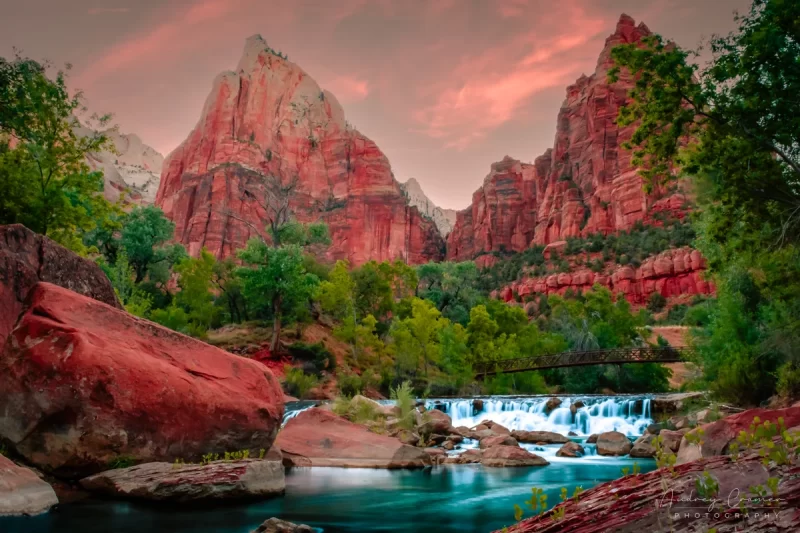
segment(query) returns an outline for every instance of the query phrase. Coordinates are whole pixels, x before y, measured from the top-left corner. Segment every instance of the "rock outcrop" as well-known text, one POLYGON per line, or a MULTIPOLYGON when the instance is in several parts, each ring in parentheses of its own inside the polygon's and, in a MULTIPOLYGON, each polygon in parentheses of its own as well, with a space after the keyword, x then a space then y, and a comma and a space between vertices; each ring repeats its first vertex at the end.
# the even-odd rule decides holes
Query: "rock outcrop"
POLYGON ((511 436, 519 442, 534 444, 540 443, 549 444, 562 444, 570 441, 567 437, 557 433, 545 431, 537 431, 515 430, 511 432, 511 436))
POLYGON ((122 456, 138 461, 199 460, 203 454, 250 449, 253 454, 272 445, 284 412, 281 387, 269 370, 261 364, 231 354, 56 285, 40 282, 28 295, 28 307, 7 339, 0 361, 0 435, 29 463, 59 477, 78 478, 105 470, 110 461, 122 456))
MULTIPOLYGON (((87 158, 89 166, 104 173, 104 197, 115 203, 123 193, 127 203, 149 205, 154 203, 159 186, 164 156, 146 144, 135 134, 122 134, 115 130, 109 130, 102 133, 109 138, 111 145, 109 150, 89 154, 87 158)), ((79 135, 90 135, 92 131, 84 127, 80 127, 75 131, 79 135)))
POLYGON ((524 299, 526 296, 538 294, 558 294, 562 295, 568 291, 575 293, 588 291, 596 284, 610 289, 614 294, 623 293, 628 301, 633 304, 645 304, 653 293, 657 292, 666 298, 682 295, 704 295, 713 294, 715 290, 714 284, 704 278, 706 263, 699 251, 687 248, 669 250, 645 260, 640 267, 618 266, 610 275, 604 272, 594 272, 587 268, 580 268, 573 272, 554 274, 544 277, 526 277, 506 287, 500 294, 508 302, 516 295, 524 299))
POLYGON ((276 518, 270 518, 264 522, 255 530, 251 533, 314 533, 316 530, 305 524, 296 524, 276 518))
POLYGON ((608 532, 633 533, 644 531, 668 531, 678 533, 688 533, 713 530, 719 533, 748 532, 790 533, 800 530, 800 481, 797 477, 797 467, 763 465, 759 454, 750 454, 734 460, 729 457, 712 457, 677 466, 671 471, 665 468, 643 474, 628 476, 598 485, 582 493, 579 498, 571 498, 548 511, 503 530, 508 533, 604 533, 608 532), (704 498, 698 491, 698 482, 706 474, 718 484, 717 490, 704 498), (749 490, 759 486, 768 493, 769 501, 759 502, 749 490), (770 477, 780 479, 774 494, 766 488, 770 477))
POLYGON ((490 467, 516 467, 545 466, 549 464, 545 459, 518 446, 496 445, 482 451, 480 462, 483 466, 490 467))
POLYGON ((405 182, 401 183, 401 187, 405 194, 411 206, 416 206, 422 215, 428 217, 433 221, 443 238, 445 238, 451 232, 456 220, 456 210, 452 209, 446 209, 436 206, 427 196, 416 179, 411 178, 405 182))
POLYGON ((220 461, 205 464, 173 464, 161 462, 148 463, 127 468, 105 471, 83 479, 79 482, 83 488, 92 492, 117 498, 182 503, 204 501, 259 499, 283 494, 285 489, 284 467, 280 461, 252 460, 220 461))
POLYGON ((554 146, 530 164, 519 162, 508 157, 493 165, 481 188, 474 193, 472 205, 457 214, 456 223, 448 238, 447 258, 453 260, 471 260, 483 254, 504 251, 521 251, 533 244, 544 244, 598 232, 609 233, 629 229, 638 221, 650 222, 658 212, 681 218, 685 215, 686 198, 677 182, 666 188, 657 188, 650 194, 644 193, 641 179, 631 161, 631 152, 621 147, 631 136, 636 126, 619 127, 615 122, 620 107, 626 103, 633 81, 625 71, 617 82, 610 83, 606 74, 612 66, 611 49, 616 45, 637 42, 651 33, 644 24, 637 25, 630 17, 622 15, 612 36, 608 37, 593 74, 582 77, 566 89, 566 97, 558 116, 554 146))
POLYGON ((110 281, 96 263, 80 257, 46 237, 37 234, 20 224, 0 226, 0 351, 24 308, 24 303, 30 290, 41 280, 58 285, 118 308, 121 308, 110 281))
POLYGON ((441 259, 445 245, 433 221, 421 215, 418 208, 410 206, 399 183, 394 179, 388 160, 375 143, 347 124, 341 106, 332 94, 323 90, 301 68, 275 53, 259 35, 249 38, 236 72, 225 72, 216 78, 197 126, 165 162, 156 202, 176 224, 176 238, 195 256, 203 246, 219 257, 230 256, 263 229, 270 215, 263 180, 279 180, 285 187, 294 184, 293 192, 283 197, 299 221, 324 221, 328 225, 333 243, 324 254, 329 259, 347 259, 355 265, 370 260, 405 259, 409 264, 441 259))
POLYGON ((4 456, 0 454, 0 517, 4 516, 37 515, 45 512, 58 503, 58 499, 52 487, 40 478, 30 469, 19 466, 4 456))
POLYGON ((350 422, 329 411, 318 408, 312 408, 302 412, 290 420, 280 432, 276 441, 284 456, 284 464, 288 466, 320 466, 382 468, 396 469, 401 468, 419 468, 431 465, 431 459, 422 449, 401 443, 397 438, 376 434, 361 425, 350 422))

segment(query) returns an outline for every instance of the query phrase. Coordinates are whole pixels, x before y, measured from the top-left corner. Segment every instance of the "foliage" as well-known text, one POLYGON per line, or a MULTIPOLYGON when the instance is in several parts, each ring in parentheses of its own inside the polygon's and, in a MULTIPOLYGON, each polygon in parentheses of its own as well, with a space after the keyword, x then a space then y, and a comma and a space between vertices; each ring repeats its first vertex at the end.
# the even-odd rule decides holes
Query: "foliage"
POLYGON ((410 430, 414 429, 416 423, 415 414, 415 400, 410 381, 405 381, 391 390, 391 399, 395 400, 395 405, 398 409, 399 413, 397 418, 399 427, 410 430))
POLYGON ((659 292, 653 292, 648 300, 647 307, 648 310, 654 313, 657 313, 663 310, 667 302, 665 297, 659 292))
POLYGON ((295 342, 288 347, 288 350, 294 359, 298 359, 304 362, 310 363, 314 373, 318 375, 325 371, 332 373, 336 370, 336 357, 321 343, 308 344, 300 342, 295 342))
POLYGON ((124 217, 120 240, 120 247, 124 249, 135 276, 134 283, 140 283, 149 275, 151 279, 165 283, 169 277, 169 268, 186 256, 185 251, 181 245, 167 245, 168 241, 173 238, 175 226, 173 222, 166 218, 162 210, 155 206, 137 206, 124 217))
MULTIPOLYGON (((82 92, 71 94, 66 85, 66 71, 58 70, 53 78, 48 77, 48 64, 41 64, 18 55, 11 60, 0 58, 0 188, 3 192, 0 202, 0 224, 20 223, 79 253, 88 253, 82 241, 83 234, 94 229, 105 220, 119 213, 119 207, 111 205, 103 196, 103 174, 90 170, 86 158, 87 154, 102 151, 110 146, 106 134, 80 130, 77 115, 85 111, 82 92)), ((89 120, 105 127, 111 117, 91 116, 89 120)))
POLYGON ((727 35, 713 37, 707 44, 714 57, 704 71, 689 62, 696 55, 656 36, 647 37, 643 45, 622 45, 611 52, 618 66, 610 74, 614 80, 625 70, 637 73, 629 104, 620 110, 619 124, 637 124, 630 143, 636 165, 642 165, 647 188, 665 187, 675 172, 690 176, 698 193, 697 245, 706 257, 718 288, 718 302, 709 305, 708 317, 692 316, 700 319, 695 340, 706 381, 723 400, 752 405, 760 403, 775 392, 777 369, 787 362, 798 362, 800 334, 795 318, 800 308, 798 245, 800 233, 800 104, 795 96, 800 90, 800 31, 797 24, 795 3, 783 0, 754 0, 748 13, 736 16, 737 29, 727 35))
POLYGON ((440 263, 427 263, 416 268, 419 279, 417 294, 420 298, 431 300, 444 317, 454 322, 466 325, 469 318, 469 310, 475 305, 479 296, 478 287, 479 272, 474 262, 463 262, 459 263, 444 262, 440 263))
POLYGON ((216 261, 212 254, 203 247, 199 258, 185 258, 176 265, 174 271, 180 276, 178 283, 180 289, 176 298, 177 304, 183 307, 187 312, 189 334, 198 337, 205 337, 205 333, 211 326, 216 313, 211 292, 212 282, 216 261))
POLYGON ((316 376, 305 373, 302 369, 295 368, 285 364, 284 369, 285 378, 284 383, 284 388, 287 393, 300 399, 305 399, 310 391, 320 383, 316 376))

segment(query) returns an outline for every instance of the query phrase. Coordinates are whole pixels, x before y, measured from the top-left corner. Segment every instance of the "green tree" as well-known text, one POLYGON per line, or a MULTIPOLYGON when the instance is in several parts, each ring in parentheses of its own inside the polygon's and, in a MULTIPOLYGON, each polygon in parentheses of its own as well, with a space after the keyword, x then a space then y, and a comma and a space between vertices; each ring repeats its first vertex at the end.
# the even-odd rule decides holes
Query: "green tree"
POLYGON ((470 319, 467 329, 469 344, 474 362, 481 362, 490 360, 494 358, 494 350, 493 341, 497 333, 499 328, 497 324, 490 316, 485 305, 479 305, 470 309, 470 319))
POLYGON ((136 206, 123 220, 120 241, 120 245, 125 251, 131 266, 134 271, 134 277, 137 284, 143 281, 148 275, 154 280, 165 282, 169 276, 169 268, 178 261, 185 257, 185 250, 180 244, 169 245, 168 241, 173 239, 175 224, 166 217, 161 209, 155 206, 136 206))
MULTIPOLYGON (((66 85, 66 71, 60 70, 51 80, 47 72, 48 66, 18 56, 11 60, 0 58, 0 188, 3 192, 0 202, 0 224, 20 223, 80 253, 86 253, 82 240, 83 234, 96 226, 97 222, 119 210, 103 198, 103 174, 90 170, 86 158, 87 154, 108 148, 108 138, 99 132, 80 136, 76 131, 79 125, 76 117, 84 108, 80 91, 71 96, 66 85)), ((91 117, 104 126, 110 117, 91 117)))
POLYGON ((478 287, 479 272, 474 262, 463 262, 457 263, 444 262, 440 263, 427 263, 416 268, 419 278, 418 296, 433 301, 444 316, 452 321, 467 325, 469 318, 469 311, 479 298, 478 287))
POLYGON ((276 247, 269 246, 265 241, 256 238, 249 241, 246 248, 239 251, 238 256, 246 266, 241 267, 237 271, 243 282, 243 292, 250 308, 272 316, 273 328, 270 350, 274 352, 278 347, 283 319, 296 313, 298 307, 306 305, 313 294, 319 281, 316 276, 307 272, 304 267, 303 252, 299 245, 293 244, 276 247))
POLYGON ((205 337, 206 332, 211 326, 215 316, 214 300, 211 291, 216 261, 215 257, 207 250, 203 248, 198 258, 184 258, 175 266, 174 270, 179 276, 178 283, 180 290, 176 296, 177 303, 183 307, 187 312, 189 332, 192 336, 205 337))

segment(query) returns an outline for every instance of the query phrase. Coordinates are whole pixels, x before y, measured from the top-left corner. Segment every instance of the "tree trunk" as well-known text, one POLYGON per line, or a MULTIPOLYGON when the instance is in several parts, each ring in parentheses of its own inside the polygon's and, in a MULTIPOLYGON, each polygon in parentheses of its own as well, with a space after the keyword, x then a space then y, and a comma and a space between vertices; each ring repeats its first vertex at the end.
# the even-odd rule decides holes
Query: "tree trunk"
POLYGON ((272 337, 270 345, 270 351, 272 355, 276 352, 280 336, 281 324, 281 304, 282 298, 277 295, 273 299, 273 312, 274 316, 272 337))

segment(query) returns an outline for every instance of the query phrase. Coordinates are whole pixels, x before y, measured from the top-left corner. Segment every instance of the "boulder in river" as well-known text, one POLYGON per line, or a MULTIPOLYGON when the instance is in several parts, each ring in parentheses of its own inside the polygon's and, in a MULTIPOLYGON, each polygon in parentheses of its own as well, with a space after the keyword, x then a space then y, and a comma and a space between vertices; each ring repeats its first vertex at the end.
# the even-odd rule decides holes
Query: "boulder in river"
POLYGON ((487 429, 491 431, 497 435, 510 435, 511 431, 505 427, 498 423, 490 420, 483 420, 476 429, 487 429))
POLYGON ((427 447, 429 448, 424 448, 424 452, 430 457, 432 464, 436 465, 443 463, 447 456, 446 452, 443 448, 439 448, 427 447))
POLYGON ((651 434, 646 433, 638 438, 634 443, 629 453, 630 457, 643 458, 651 458, 655 456, 656 450, 654 443, 656 436, 651 434))
POLYGON ((317 408, 311 408, 290 419, 278 435, 276 442, 283 452, 285 466, 324 466, 386 468, 420 468, 431 465, 430 457, 421 449, 404 444, 396 438, 371 432, 361 425, 353 423, 330 412, 317 408))
POLYGON ((535 443, 558 444, 562 444, 570 441, 566 436, 557 433, 545 431, 535 431, 515 430, 510 433, 518 442, 537 444, 535 443))
POLYGON ((576 401, 570 405, 570 412, 574 415, 576 414, 579 409, 584 407, 585 403, 580 400, 576 401))
POLYGON ((598 434, 591 434, 587 439, 586 443, 588 444, 592 444, 596 443, 598 438, 598 434))
POLYGON ((23 515, 32 516, 47 512, 52 507, 59 503, 55 492, 51 486, 40 478, 31 470, 16 464, 4 456, 0 454, 0 516, 18 516, 23 515))
POLYGON ((559 457, 568 457, 577 458, 582 457, 585 453, 585 449, 579 444, 571 441, 566 443, 557 451, 556 455, 559 457))
POLYGON ((26 461, 57 477, 80 478, 104 470, 111 461, 123 455, 138 462, 199 460, 203 454, 247 450, 254 454, 271 447, 283 416, 283 394, 279 382, 263 364, 227 352, 56 285, 39 282, 28 296, 28 307, 9 336, 0 359, 0 434, 26 461))
POLYGON ((482 450, 476 449, 468 449, 458 455, 448 456, 443 463, 447 464, 472 464, 481 462, 482 454, 482 450))
POLYGON ((392 433, 392 436, 398 439, 401 443, 412 446, 416 446, 420 440, 419 435, 409 430, 405 429, 401 429, 392 433))
POLYGON ((662 441, 662 446, 666 448, 675 453, 678 452, 683 434, 679 432, 663 429, 658 435, 662 441))
POLYGON ((314 529, 307 525, 301 524, 296 524, 273 517, 267 520, 251 533, 315 533, 314 529))
POLYGON ((546 402, 545 407, 545 412, 549 414, 551 412, 557 408, 562 404, 562 400, 558 398, 552 397, 546 402))
POLYGON ((605 432, 598 435, 596 446, 598 455, 611 456, 619 456, 626 455, 630 452, 632 445, 628 437, 622 433, 614 431, 609 432, 605 432))
POLYGON ((514 438, 509 435, 498 435, 496 436, 488 437, 481 439, 479 445, 480 449, 485 449, 500 445, 505 446, 518 446, 518 442, 514 438))
POLYGON ((481 465, 488 467, 511 467, 534 466, 547 466, 549 462, 537 455, 517 446, 497 445, 484 450, 481 457, 481 465))
POLYGON ((281 462, 250 459, 237 461, 218 461, 207 464, 173 464, 161 462, 147 463, 126 468, 106 471, 83 479, 79 482, 84 489, 104 495, 118 498, 155 501, 166 501, 179 503, 221 500, 228 501, 261 498, 282 495, 285 489, 284 469, 281 462))
POLYGON ((452 422, 450 417, 445 413, 436 409, 431 409, 422 415, 422 422, 418 428, 418 433, 422 435, 441 434, 446 435, 450 433, 452 428, 452 422))

